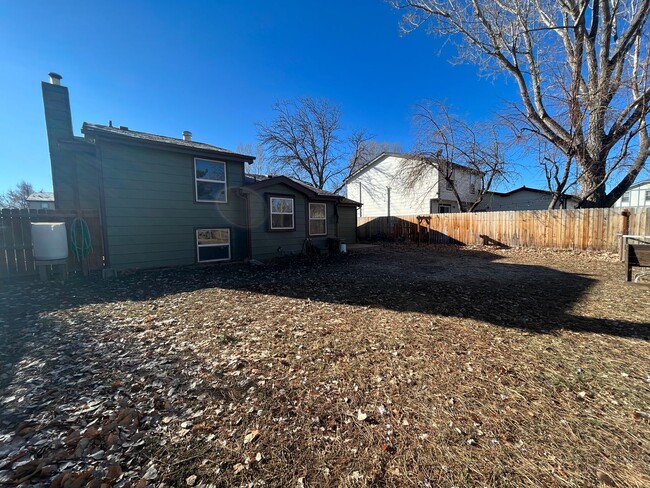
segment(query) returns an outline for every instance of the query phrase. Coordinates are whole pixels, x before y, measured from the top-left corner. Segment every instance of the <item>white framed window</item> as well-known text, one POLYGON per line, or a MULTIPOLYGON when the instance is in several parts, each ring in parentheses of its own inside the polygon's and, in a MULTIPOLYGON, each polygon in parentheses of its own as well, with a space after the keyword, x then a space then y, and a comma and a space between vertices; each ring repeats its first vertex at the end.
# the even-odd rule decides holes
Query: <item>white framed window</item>
POLYGON ((195 193, 197 202, 210 202, 227 203, 227 186, 226 163, 224 162, 195 158, 194 160, 195 182, 195 193))
POLYGON ((446 182, 446 189, 452 191, 454 187, 454 180, 452 179, 448 179, 450 180, 445 180, 446 182))
POLYGON ((294 197, 270 196, 270 230, 295 230, 294 207, 294 197))
POLYGON ((621 201, 624 203, 628 203, 630 200, 630 194, 631 193, 627 192, 623 194, 621 201))
POLYGON ((438 213, 442 213, 440 214, 447 213, 451 213, 451 205, 447 204, 439 204, 438 209, 438 213))
POLYGON ((230 229, 226 228, 215 228, 211 229, 196 229, 197 256, 197 261, 200 263, 207 262, 226 261, 231 259, 230 248, 230 229))
POLYGON ((326 203, 309 203, 309 235, 313 236, 326 235, 327 233, 327 222, 326 203))
POLYGON ((645 202, 650 202, 650 190, 646 190, 645 193, 645 202))
POLYGON ((475 194, 476 192, 476 179, 475 175, 471 174, 469 176, 469 189, 471 194, 475 194))

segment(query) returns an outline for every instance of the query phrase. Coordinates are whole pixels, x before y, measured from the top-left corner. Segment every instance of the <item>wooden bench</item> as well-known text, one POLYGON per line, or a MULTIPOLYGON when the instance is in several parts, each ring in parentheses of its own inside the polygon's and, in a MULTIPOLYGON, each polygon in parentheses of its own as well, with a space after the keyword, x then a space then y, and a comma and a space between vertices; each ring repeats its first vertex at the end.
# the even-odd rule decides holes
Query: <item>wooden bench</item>
POLYGON ((650 244, 629 244, 628 242, 626 249, 625 257, 626 277, 626 281, 632 281, 633 275, 632 267, 648 268, 648 270, 644 270, 637 274, 635 281, 641 276, 650 274, 650 244))

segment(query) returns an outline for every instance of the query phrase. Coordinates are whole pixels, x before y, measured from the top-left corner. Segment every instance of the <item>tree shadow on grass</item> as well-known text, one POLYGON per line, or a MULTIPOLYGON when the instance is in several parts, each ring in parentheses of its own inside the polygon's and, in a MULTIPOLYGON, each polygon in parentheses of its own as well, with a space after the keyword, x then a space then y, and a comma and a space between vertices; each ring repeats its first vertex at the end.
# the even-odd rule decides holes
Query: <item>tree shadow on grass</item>
POLYGON ((80 280, 62 284, 28 281, 6 284, 0 291, 0 361, 8 366, 0 376, 0 387, 11 379, 11 367, 29 348, 30 340, 38 340, 38 334, 25 325, 35 322, 42 313, 90 304, 153 300, 170 295, 214 288, 244 290, 257 293, 418 313, 475 319, 499 326, 544 333, 562 329, 644 339, 650 339, 650 324, 581 316, 571 313, 597 280, 585 274, 570 273, 544 266, 503 263, 501 255, 485 251, 456 248, 396 246, 366 253, 309 259, 297 258, 259 267, 240 265, 177 268, 135 272, 110 280, 80 280))

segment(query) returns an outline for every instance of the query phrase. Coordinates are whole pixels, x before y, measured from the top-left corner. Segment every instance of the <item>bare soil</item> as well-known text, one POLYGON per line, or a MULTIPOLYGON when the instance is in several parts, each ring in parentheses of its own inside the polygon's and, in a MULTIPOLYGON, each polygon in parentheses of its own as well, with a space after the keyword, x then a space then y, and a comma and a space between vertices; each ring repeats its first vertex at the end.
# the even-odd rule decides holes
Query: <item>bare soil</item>
POLYGON ((622 264, 613 255, 582 252, 386 244, 345 256, 283 262, 263 267, 234 265, 139 272, 111 280, 77 281, 66 284, 5 283, 0 290, 0 485, 89 486, 377 486, 650 486, 650 286, 625 284, 622 264))

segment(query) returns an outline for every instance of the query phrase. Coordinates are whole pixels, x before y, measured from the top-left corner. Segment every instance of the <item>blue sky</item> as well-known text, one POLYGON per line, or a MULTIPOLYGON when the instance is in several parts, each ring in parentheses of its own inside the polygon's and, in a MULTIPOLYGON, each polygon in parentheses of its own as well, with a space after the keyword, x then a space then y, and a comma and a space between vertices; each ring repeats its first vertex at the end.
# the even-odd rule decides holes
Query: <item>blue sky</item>
MULTIPOLYGON (((63 75, 62 83, 70 88, 74 130, 77 135, 84 121, 107 124, 109 120, 132 129, 179 137, 184 129, 192 131, 196 140, 234 149, 240 143, 256 143, 256 122, 271 121, 274 101, 305 96, 324 97, 341 107, 346 129, 366 128, 379 141, 399 142, 407 149, 412 141, 411 117, 414 104, 429 97, 446 100, 457 112, 477 121, 488 117, 502 105, 504 99, 516 97, 514 86, 502 80, 492 81, 478 78, 476 67, 449 63, 453 50, 443 47, 441 41, 421 32, 400 36, 398 26, 400 14, 381 0, 333 0, 321 2, 291 0, 263 1, 170 1, 52 2, 24 0, 0 2, 0 108, 0 192, 25 179, 39 189, 52 189, 40 84, 51 70, 63 75)), ((541 175, 526 171, 515 184, 544 186, 541 175)))

